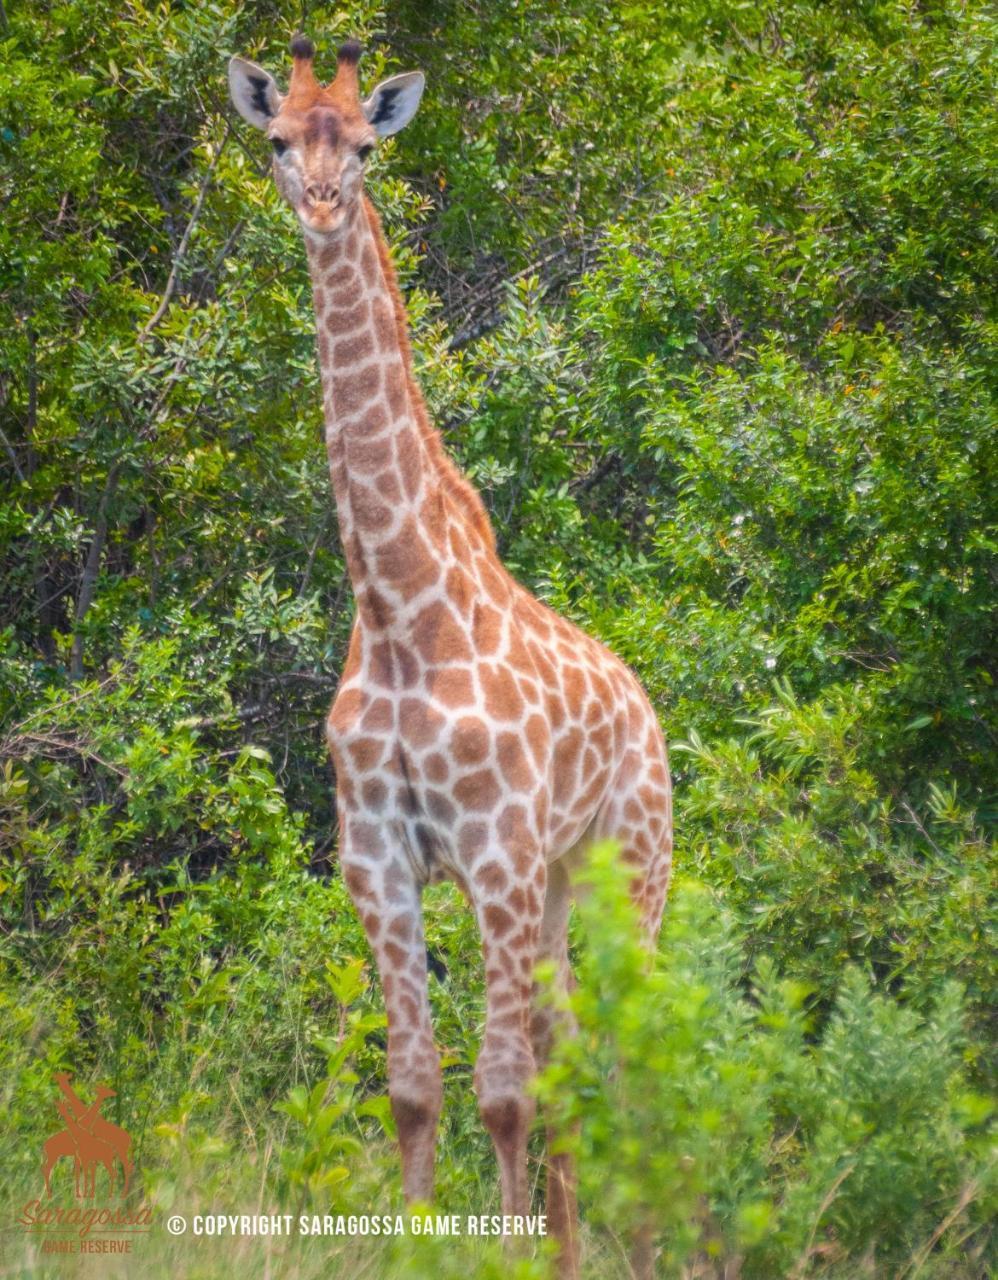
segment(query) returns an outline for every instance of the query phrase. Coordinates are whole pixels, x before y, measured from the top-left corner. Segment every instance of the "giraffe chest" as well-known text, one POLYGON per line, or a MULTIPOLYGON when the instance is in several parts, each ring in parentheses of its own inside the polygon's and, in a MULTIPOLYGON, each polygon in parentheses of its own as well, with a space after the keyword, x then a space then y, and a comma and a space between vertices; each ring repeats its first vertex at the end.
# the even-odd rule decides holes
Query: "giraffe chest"
POLYGON ((342 811, 389 833, 407 851, 423 878, 458 877, 467 861, 471 839, 516 820, 536 827, 549 789, 548 770, 540 767, 549 751, 547 735, 533 734, 534 751, 523 724, 491 721, 480 700, 451 705, 437 697, 345 689, 338 697, 327 726, 342 811))
MULTIPOLYGON (((597 818, 631 735, 632 700, 622 676, 614 686, 594 672, 582 635, 543 646, 519 620, 507 620, 502 649, 467 660, 465 653, 438 662, 436 650, 425 661, 419 643, 388 642, 379 634, 356 633, 342 684, 329 718, 327 731, 337 777, 341 823, 351 816, 409 851, 420 874, 456 874, 483 845, 540 843, 552 858, 572 846, 597 818)), ((448 636, 442 625, 433 625, 433 636, 448 636)))

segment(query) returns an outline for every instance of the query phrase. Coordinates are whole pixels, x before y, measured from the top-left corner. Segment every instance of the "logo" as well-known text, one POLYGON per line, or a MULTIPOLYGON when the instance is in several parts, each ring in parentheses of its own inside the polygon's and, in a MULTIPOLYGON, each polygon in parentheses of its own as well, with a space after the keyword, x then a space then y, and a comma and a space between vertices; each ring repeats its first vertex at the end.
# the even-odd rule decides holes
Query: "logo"
POLYGON ((56 1105, 66 1127, 44 1142, 43 1172, 46 1195, 52 1197, 52 1173, 61 1158, 68 1157, 73 1161, 76 1198, 90 1200, 95 1198, 98 1166, 102 1166, 108 1175, 108 1194, 114 1194, 117 1164, 121 1167, 123 1178, 122 1195, 127 1195, 133 1166, 130 1156, 131 1138, 124 1129, 104 1118, 101 1108, 105 1100, 116 1096, 115 1091, 104 1084, 97 1085, 95 1100, 87 1107, 73 1091, 68 1074, 60 1073, 54 1078, 63 1096, 56 1105))
POLYGON ((96 1084, 93 1100, 87 1103, 77 1095, 66 1072, 54 1076, 59 1093, 53 1103, 65 1126, 43 1142, 41 1172, 45 1191, 25 1204, 17 1220, 22 1229, 39 1241, 42 1253, 132 1253, 137 1238, 149 1232, 153 1213, 148 1203, 126 1204, 133 1181, 132 1140, 127 1131, 102 1115, 104 1103, 117 1095, 107 1084, 96 1084), (72 1183, 67 1175, 66 1159, 72 1163, 72 1183), (72 1185, 74 1199, 65 1203, 72 1185))

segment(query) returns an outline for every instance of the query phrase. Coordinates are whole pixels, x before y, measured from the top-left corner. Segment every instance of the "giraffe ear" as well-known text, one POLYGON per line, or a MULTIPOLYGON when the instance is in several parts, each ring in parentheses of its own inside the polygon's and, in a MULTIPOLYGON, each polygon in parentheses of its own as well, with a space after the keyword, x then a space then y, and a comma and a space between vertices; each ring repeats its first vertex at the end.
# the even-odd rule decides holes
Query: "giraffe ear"
POLYGON ((362 109, 367 119, 381 137, 392 135, 409 123, 418 108, 425 84, 425 78, 422 72, 410 72, 394 76, 384 81, 376 87, 368 99, 362 103, 362 109))
POLYGON ((272 76, 256 64, 239 57, 232 57, 228 67, 228 79, 232 101, 237 110, 246 121, 262 130, 266 130, 271 120, 280 109, 282 97, 272 76))

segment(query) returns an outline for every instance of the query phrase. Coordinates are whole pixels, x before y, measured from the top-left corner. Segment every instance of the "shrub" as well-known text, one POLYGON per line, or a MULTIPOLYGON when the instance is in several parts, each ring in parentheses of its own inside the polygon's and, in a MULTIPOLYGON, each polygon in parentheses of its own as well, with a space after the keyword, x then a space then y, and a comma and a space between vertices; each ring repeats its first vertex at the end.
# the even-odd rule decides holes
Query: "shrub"
POLYGON ((963 1069, 963 1002, 959 987, 949 983, 923 1017, 876 992, 858 969, 845 970, 825 1029, 815 1037, 804 985, 782 978, 769 956, 759 956, 747 989, 739 932, 707 889, 690 880, 675 887, 658 954, 649 958, 641 949, 622 867, 611 845, 595 850, 582 880, 587 892, 580 910, 585 938, 578 989, 569 999, 579 1033, 561 1044, 537 1085, 542 1101, 559 1120, 563 1142, 579 1155, 581 1190, 589 1218, 623 1236, 650 1225, 658 1237, 662 1275, 713 1274, 739 1267, 745 1276, 856 1274, 863 1267, 893 1271, 931 1251, 937 1275, 974 1275, 996 1186, 982 1128, 989 1102, 968 1089, 963 1069))

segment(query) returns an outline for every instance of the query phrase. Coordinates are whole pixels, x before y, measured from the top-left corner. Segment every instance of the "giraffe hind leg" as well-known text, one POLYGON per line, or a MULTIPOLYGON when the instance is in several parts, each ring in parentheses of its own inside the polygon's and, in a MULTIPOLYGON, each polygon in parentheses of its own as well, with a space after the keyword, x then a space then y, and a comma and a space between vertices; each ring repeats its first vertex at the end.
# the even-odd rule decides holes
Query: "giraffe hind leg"
MULTIPOLYGON (((579 1264, 577 1182, 574 1158, 569 1152, 552 1152, 559 1136, 549 1123, 546 1128, 546 1203, 548 1226, 559 1245, 557 1264, 559 1280, 576 1280, 579 1264)), ((574 985, 568 953, 568 920, 571 901, 571 887, 567 868, 563 861, 549 866, 538 953, 539 960, 551 960, 556 968, 555 1000, 570 991, 574 985)), ((548 1060, 556 1038, 574 1035, 576 1031, 574 1015, 568 1010, 557 1007, 548 994, 540 991, 535 984, 531 1017, 531 1036, 537 1069, 542 1070, 548 1060)))
POLYGON ((656 949, 671 872, 673 839, 671 786, 666 762, 652 759, 644 762, 640 771, 620 793, 614 795, 594 826, 599 838, 615 840, 619 844, 621 860, 631 869, 630 895, 638 916, 642 940, 650 953, 656 949))
MULTIPOLYGON (((650 960, 656 951, 671 871, 673 844, 671 786, 665 757, 660 761, 646 762, 633 784, 614 797, 598 824, 602 838, 613 838, 619 843, 621 860, 631 869, 630 894, 638 919, 641 937, 650 960)), ((653 1280, 656 1232, 650 1219, 637 1225, 629 1244, 630 1270, 634 1280, 653 1280)))

